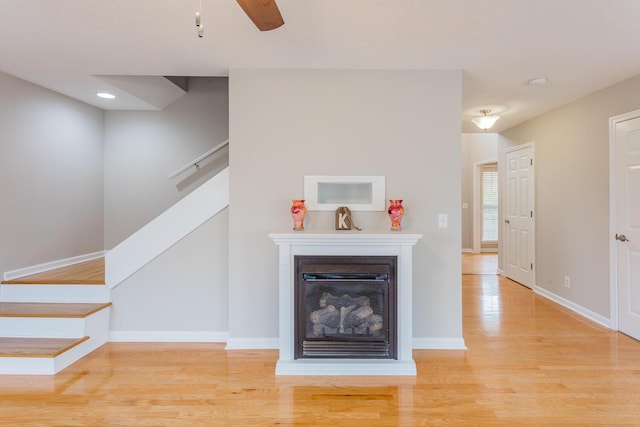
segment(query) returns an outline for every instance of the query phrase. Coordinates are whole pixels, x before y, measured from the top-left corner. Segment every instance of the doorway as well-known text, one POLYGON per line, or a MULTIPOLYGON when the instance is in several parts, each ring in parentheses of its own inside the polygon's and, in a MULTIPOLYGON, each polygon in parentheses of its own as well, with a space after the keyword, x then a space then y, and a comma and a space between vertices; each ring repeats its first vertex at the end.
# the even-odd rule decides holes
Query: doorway
POLYGON ((483 181, 483 169, 497 166, 498 156, 498 141, 497 134, 462 134, 462 238, 461 247, 463 252, 480 253, 487 250, 497 251, 497 242, 493 244, 486 242, 483 246, 483 217, 489 220, 491 207, 487 206, 487 210, 483 216, 483 207, 484 203, 482 195, 483 181))

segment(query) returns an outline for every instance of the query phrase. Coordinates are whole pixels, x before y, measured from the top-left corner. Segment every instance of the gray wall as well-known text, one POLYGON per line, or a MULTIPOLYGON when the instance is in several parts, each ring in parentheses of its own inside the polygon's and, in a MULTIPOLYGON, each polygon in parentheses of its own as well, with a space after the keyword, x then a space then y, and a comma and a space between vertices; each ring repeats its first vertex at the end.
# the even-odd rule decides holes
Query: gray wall
MULTIPOLYGON (((111 248, 175 203, 228 164, 228 149, 223 149, 201 165, 199 170, 191 169, 175 179, 167 179, 168 175, 228 138, 228 78, 190 78, 188 93, 163 111, 109 111, 105 113, 105 240, 107 248, 111 248)), ((228 331, 228 216, 226 210, 213 218, 114 289, 111 327, 115 339, 135 337, 145 340, 150 332, 169 339, 180 339, 184 332, 203 333, 228 331)))
POLYGON ((471 134, 462 134, 462 204, 467 204, 467 208, 462 207, 462 250, 469 250, 473 249, 474 218, 474 177, 476 164, 480 164, 494 162, 498 161, 498 141, 497 134, 493 133, 475 133, 471 134))
POLYGON ((212 332, 226 334, 228 326, 228 213, 225 209, 125 281, 112 291, 113 306, 111 317, 111 334, 117 339, 132 337, 143 340, 148 338, 149 333, 168 339, 185 339, 184 332, 195 334, 200 340, 212 332))
POLYGON ((640 108, 640 75, 628 80, 594 93, 501 133, 500 146, 501 154, 508 147, 534 141, 536 161, 536 285, 607 318, 610 312, 609 277, 609 208, 609 136, 608 121, 610 117, 640 108), (571 289, 563 287, 564 276, 571 277, 571 289))
MULTIPOLYGON (((230 70, 230 175, 229 250, 230 308, 229 331, 232 339, 267 339, 278 337, 277 248, 267 236, 269 232, 290 230, 292 225, 289 213, 291 199, 303 197, 303 175, 386 175, 387 198, 403 198, 406 211, 403 226, 408 230, 425 234, 414 251, 414 337, 461 338, 461 257, 460 250, 461 150, 460 145, 461 71, 380 71, 230 70), (438 212, 449 214, 449 229, 437 229, 438 212)), ((353 219, 367 231, 388 230, 389 220, 384 212, 356 212, 353 219)), ((306 229, 333 229, 333 212, 309 212, 306 229)))
POLYGON ((0 272, 16 269, 103 250, 103 114, 101 110, 0 72, 0 272))
POLYGON ((196 173, 189 172, 171 180, 166 177, 176 170, 228 138, 228 78, 189 78, 189 92, 163 111, 105 111, 105 178, 104 193, 105 215, 104 226, 105 248, 110 249, 175 203, 228 163, 227 149, 222 150, 215 155, 196 173))

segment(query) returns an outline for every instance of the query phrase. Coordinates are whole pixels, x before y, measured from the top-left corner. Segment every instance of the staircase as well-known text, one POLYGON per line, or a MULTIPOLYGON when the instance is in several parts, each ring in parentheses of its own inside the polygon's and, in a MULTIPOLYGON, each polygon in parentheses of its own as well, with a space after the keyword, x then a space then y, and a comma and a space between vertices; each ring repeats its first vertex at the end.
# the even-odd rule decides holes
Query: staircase
POLYGON ((52 375, 60 371, 107 342, 109 330, 110 293, 104 282, 104 260, 101 259, 26 277, 4 281, 0 287, 0 374, 35 375, 52 375))
MULTIPOLYGON (((0 287, 0 374, 16 374, 53 375, 107 342, 109 335, 111 300, 111 290, 223 209, 229 205, 229 172, 226 168, 108 252, 104 258, 80 263, 67 267, 3 281, 0 287)), ((183 172, 228 143, 226 141, 171 176, 183 172)))

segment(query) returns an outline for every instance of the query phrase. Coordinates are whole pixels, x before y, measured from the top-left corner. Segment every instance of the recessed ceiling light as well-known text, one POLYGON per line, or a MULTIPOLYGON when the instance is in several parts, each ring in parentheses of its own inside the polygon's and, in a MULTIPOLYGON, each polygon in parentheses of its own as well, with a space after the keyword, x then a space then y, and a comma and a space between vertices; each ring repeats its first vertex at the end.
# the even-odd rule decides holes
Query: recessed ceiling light
POLYGON ((535 78, 528 81, 528 85, 531 86, 540 86, 545 85, 548 81, 548 79, 544 77, 539 77, 541 78, 535 78))
POLYGON ((116 96, 110 93, 104 92, 100 92, 96 94, 99 97, 106 99, 114 99, 115 97, 116 96))

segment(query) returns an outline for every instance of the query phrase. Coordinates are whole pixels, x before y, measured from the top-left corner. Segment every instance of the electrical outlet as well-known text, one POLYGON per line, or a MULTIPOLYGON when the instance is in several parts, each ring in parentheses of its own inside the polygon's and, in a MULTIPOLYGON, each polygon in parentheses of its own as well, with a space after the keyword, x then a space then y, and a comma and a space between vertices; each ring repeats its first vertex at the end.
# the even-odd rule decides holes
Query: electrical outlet
POLYGON ((566 288, 570 288, 571 287, 571 283, 570 278, 569 276, 564 276, 564 285, 566 288))

